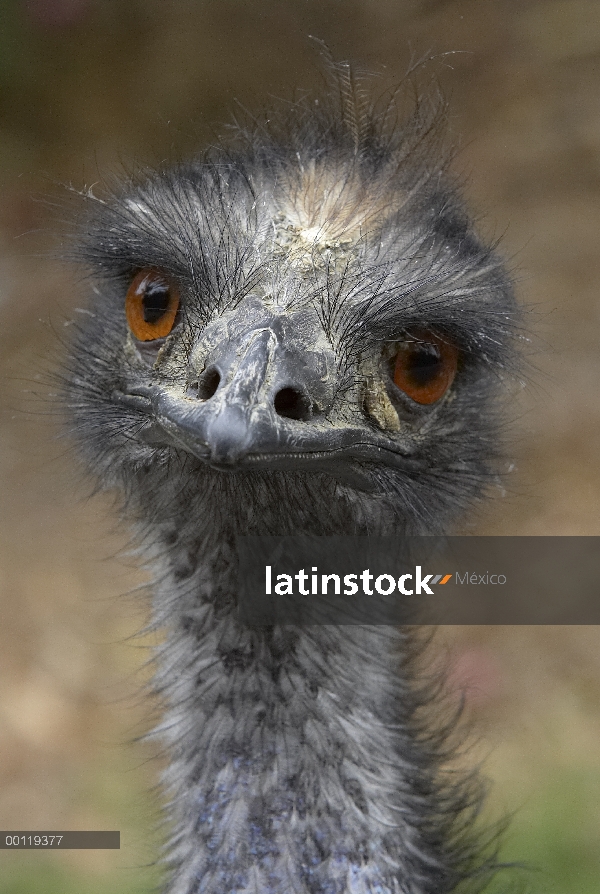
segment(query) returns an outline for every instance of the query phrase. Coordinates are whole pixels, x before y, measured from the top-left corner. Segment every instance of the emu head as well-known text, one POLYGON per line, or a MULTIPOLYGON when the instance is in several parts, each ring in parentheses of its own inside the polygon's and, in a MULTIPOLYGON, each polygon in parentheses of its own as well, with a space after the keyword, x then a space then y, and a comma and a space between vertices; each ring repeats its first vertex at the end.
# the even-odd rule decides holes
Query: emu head
POLYGON ((72 354, 69 393, 75 431, 103 485, 118 485, 145 516, 160 519, 188 516, 193 505, 209 526, 214 520, 236 532, 439 531, 471 504, 491 475, 497 442, 497 412, 494 395, 509 360, 514 307, 509 281, 494 252, 477 238, 447 176, 437 137, 440 111, 419 105, 403 125, 390 124, 392 103, 384 110, 366 106, 360 94, 340 90, 340 100, 297 103, 189 164, 147 174, 118 187, 106 200, 91 197, 79 253, 94 279, 93 313, 82 325, 72 354))

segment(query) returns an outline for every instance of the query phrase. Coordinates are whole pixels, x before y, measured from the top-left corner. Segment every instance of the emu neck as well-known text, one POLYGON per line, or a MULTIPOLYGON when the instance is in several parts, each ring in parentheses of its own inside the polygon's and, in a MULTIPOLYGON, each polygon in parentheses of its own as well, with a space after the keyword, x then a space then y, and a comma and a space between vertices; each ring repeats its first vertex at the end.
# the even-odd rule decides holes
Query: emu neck
POLYGON ((377 627, 242 628, 233 610, 237 573, 232 553, 224 546, 215 549, 185 580, 177 564, 163 576, 156 593, 157 616, 168 632, 161 652, 156 684, 168 706, 161 730, 172 758, 164 780, 172 802, 174 830, 170 853, 172 872, 169 894, 341 894, 345 892, 422 894, 453 889, 443 829, 435 828, 431 758, 413 736, 415 699, 399 672, 406 636, 393 628, 377 627))

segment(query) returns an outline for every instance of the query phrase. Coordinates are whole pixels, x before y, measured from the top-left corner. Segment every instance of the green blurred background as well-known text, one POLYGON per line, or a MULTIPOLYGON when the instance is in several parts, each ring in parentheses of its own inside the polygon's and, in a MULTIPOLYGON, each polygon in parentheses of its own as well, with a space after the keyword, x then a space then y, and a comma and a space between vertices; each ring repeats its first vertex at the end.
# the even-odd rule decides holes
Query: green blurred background
MULTIPOLYGON (((63 231, 64 183, 78 190, 133 165, 186 156, 215 138, 237 103, 250 108, 323 82, 311 33, 327 42, 336 58, 353 60, 380 76, 382 85, 403 75, 412 57, 435 56, 417 75, 421 89, 438 80, 451 102, 450 137, 459 148, 455 166, 484 234, 500 238, 523 301, 533 309, 528 386, 515 396, 510 435, 515 468, 471 529, 485 534, 599 534, 600 334, 600 6, 597 0, 151 0, 2 0, 0 8, 0 487, 0 829, 121 829, 121 851, 42 853, 0 851, 0 894, 130 894, 150 891, 157 877, 150 864, 156 846, 154 785, 161 763, 147 746, 127 743, 151 724, 150 710, 138 696, 148 644, 127 639, 143 623, 144 604, 120 597, 141 582, 133 559, 115 558, 129 543, 112 518, 109 498, 88 499, 69 445, 57 437, 57 419, 43 380, 59 355, 73 309, 85 300, 86 284, 50 257, 63 231)), ((468 762, 479 756, 492 783, 488 815, 516 812, 503 855, 538 867, 525 876, 532 893, 572 894, 600 893, 600 634, 596 628, 443 628, 437 639, 437 652, 450 662, 452 689, 466 691, 467 713, 477 734, 468 762)))

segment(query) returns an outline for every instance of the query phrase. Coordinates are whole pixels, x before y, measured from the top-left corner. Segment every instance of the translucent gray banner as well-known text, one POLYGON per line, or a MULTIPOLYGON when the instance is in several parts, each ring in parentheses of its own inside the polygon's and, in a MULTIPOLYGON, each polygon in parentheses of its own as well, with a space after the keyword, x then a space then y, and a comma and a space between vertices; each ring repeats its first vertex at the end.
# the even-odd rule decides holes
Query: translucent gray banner
POLYGON ((457 624, 461 625, 498 624, 600 624, 600 537, 422 537, 398 538, 337 537, 247 537, 238 539, 239 569, 239 620, 254 627, 277 624, 311 625, 318 624, 457 624))
POLYGON ((0 849, 28 849, 45 850, 68 849, 120 849, 120 831, 24 831, 0 831, 0 849))

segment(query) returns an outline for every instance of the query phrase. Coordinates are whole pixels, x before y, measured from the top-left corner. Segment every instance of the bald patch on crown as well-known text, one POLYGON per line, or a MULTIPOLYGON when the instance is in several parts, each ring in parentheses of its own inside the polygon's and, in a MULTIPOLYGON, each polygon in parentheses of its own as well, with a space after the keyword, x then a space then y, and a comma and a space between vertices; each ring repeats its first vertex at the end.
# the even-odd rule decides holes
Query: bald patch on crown
POLYGON ((373 190, 373 184, 368 182, 356 163, 349 166, 327 161, 318 162, 313 159, 305 165, 298 157, 299 167, 285 179, 275 196, 276 211, 273 218, 276 246, 300 263, 313 263, 320 257, 345 257, 356 254, 361 241, 367 234, 380 227, 391 209, 390 192, 384 188, 373 190))

